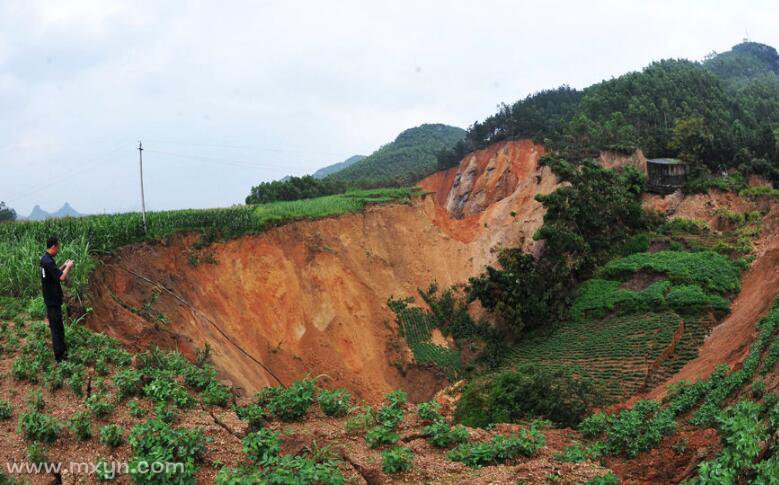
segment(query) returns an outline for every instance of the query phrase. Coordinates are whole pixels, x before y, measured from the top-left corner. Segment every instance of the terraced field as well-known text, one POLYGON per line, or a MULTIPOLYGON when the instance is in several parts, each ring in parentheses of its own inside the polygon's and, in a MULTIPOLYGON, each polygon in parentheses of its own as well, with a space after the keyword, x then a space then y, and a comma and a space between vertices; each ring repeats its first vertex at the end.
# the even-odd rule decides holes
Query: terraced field
POLYGON ((432 333, 436 326, 430 314, 425 312, 418 308, 408 307, 396 312, 400 333, 405 339, 414 356, 416 363, 422 365, 433 365, 446 372, 452 381, 459 376, 462 371, 461 355, 459 351, 431 343, 432 333))

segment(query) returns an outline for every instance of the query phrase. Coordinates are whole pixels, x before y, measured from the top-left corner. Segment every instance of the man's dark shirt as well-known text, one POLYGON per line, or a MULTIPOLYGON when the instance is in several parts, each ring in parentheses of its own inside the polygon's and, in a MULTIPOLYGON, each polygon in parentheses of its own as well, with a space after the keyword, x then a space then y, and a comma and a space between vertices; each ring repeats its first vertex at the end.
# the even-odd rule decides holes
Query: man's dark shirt
POLYGON ((47 306, 60 306, 63 302, 63 293, 60 281, 62 271, 58 268, 54 259, 47 251, 43 255, 40 260, 41 278, 44 301, 47 306))

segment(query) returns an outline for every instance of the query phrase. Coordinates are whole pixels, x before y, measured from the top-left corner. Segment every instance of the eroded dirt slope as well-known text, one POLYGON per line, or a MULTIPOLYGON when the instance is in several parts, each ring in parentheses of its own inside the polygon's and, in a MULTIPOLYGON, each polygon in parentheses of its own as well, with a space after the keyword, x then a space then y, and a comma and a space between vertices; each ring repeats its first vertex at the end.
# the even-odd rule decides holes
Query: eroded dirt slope
POLYGON ((214 361, 226 377, 250 394, 266 385, 287 384, 308 374, 327 374, 334 385, 346 387, 365 399, 376 401, 393 388, 404 388, 413 399, 428 399, 440 385, 441 377, 406 364, 409 358, 397 338, 393 315, 385 303, 390 296, 406 297, 436 280, 442 287, 465 281, 495 259, 495 250, 502 245, 532 247, 532 235, 543 220, 543 209, 533 196, 553 190, 556 182, 549 169, 537 166, 544 147, 526 141, 500 143, 470 155, 459 166, 426 179, 420 186, 436 193, 416 199, 409 204, 370 207, 365 212, 328 219, 293 223, 265 232, 195 250, 196 236, 179 236, 165 242, 127 247, 105 262, 93 278, 90 326, 135 346, 158 344, 191 355, 206 343, 212 348, 214 361), (467 174, 467 191, 462 174, 467 174))

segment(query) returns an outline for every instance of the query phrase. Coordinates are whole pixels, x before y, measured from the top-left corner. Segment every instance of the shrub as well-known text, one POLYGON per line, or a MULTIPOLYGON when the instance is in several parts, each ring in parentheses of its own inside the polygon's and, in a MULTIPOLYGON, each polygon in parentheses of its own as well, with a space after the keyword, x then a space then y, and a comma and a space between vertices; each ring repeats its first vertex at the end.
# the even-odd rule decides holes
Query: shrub
POLYGON ((383 462, 382 468, 385 474, 393 474, 410 470, 413 465, 413 453, 411 449, 404 447, 394 447, 381 453, 383 462))
POLYGON ((365 438, 367 443, 370 448, 376 448, 388 444, 394 444, 399 440, 400 436, 390 428, 380 425, 368 431, 365 438))
POLYGON ((441 448, 445 448, 466 442, 469 438, 469 434, 466 428, 460 425, 453 427, 449 426, 449 424, 442 420, 438 420, 424 428, 423 432, 427 437, 428 442, 434 446, 441 448))
POLYGON ((186 429, 174 429, 159 419, 151 419, 144 423, 136 425, 132 429, 128 439, 133 455, 128 466, 134 482, 139 483, 154 484, 193 483, 197 468, 196 464, 202 460, 206 450, 207 439, 200 428, 186 429), (168 469, 166 467, 162 473, 155 473, 148 471, 148 467, 138 467, 142 462, 149 463, 159 462, 164 463, 183 463, 183 471, 180 467, 168 469))
POLYGON ((439 420, 443 418, 440 413, 441 408, 441 404, 435 401, 430 401, 428 402, 424 402, 417 405, 417 412, 420 420, 430 422, 434 422, 439 420))
POLYGON ((325 390, 321 390, 318 397, 318 403, 323 412, 328 416, 343 416, 348 412, 350 404, 350 394, 344 390, 337 389, 332 391, 325 390))
POLYGON ((468 426, 481 427, 500 422, 516 422, 530 418, 541 416, 563 426, 575 426, 593 406, 601 402, 597 387, 591 379, 574 375, 572 371, 565 369, 550 369, 536 364, 525 364, 514 370, 506 370, 483 379, 470 382, 464 389, 455 411, 455 420, 468 426))
POLYGON ((27 396, 27 400, 28 408, 31 410, 40 412, 44 409, 45 404, 41 390, 30 390, 27 396))
POLYGON ((0 400, 0 420, 5 420, 10 419, 13 413, 13 408, 10 402, 4 400, 0 400))
POLYGON ((243 451, 252 462, 258 465, 263 466, 271 464, 278 458, 280 450, 280 444, 278 438, 279 434, 268 429, 260 429, 259 431, 248 434, 242 441, 243 447, 243 451))
POLYGON ((79 441, 85 441, 90 440, 93 434, 92 427, 92 422, 89 412, 81 411, 76 413, 69 419, 68 424, 69 427, 79 441))
POLYGON ((585 485, 619 485, 621 482, 619 478, 611 472, 607 473, 607 474, 596 477, 585 482, 585 485))
POLYGON ((186 388, 176 381, 172 371, 168 371, 154 370, 151 374, 153 379, 144 386, 144 394, 157 403, 169 403, 180 408, 189 408, 196 402, 190 395, 186 388))
POLYGON ((87 399, 86 403, 87 407, 94 416, 98 418, 103 418, 108 416, 114 412, 115 406, 110 400, 109 395, 103 394, 93 394, 87 399))
POLYGON ((140 404, 137 399, 132 399, 134 400, 129 401, 127 405, 130 413, 132 417, 141 418, 146 416, 147 412, 140 404))
POLYGON ((582 421, 581 422, 578 428, 579 430, 585 438, 595 438, 605 433, 609 428, 612 422, 612 416, 602 412, 593 414, 582 421))
POLYGON ((275 416, 286 422, 301 420, 305 415, 313 402, 315 388, 315 383, 311 380, 306 379, 294 382, 289 388, 275 391, 273 396, 267 401, 267 409, 275 416))
POLYGON ((256 431, 260 429, 264 423, 267 417, 265 410, 260 406, 256 404, 251 404, 241 407, 237 406, 234 408, 237 416, 241 419, 247 421, 249 426, 249 431, 256 431))
POLYGON ((127 397, 141 394, 142 390, 142 372, 131 368, 124 369, 116 373, 113 378, 113 382, 117 389, 118 393, 118 398, 122 399, 127 397))
POLYGON ((225 407, 232 396, 232 394, 229 386, 223 384, 213 380, 200 394, 200 398, 204 404, 214 406, 225 407))
POLYGON ((35 464, 42 464, 48 462, 47 453, 48 451, 46 447, 37 441, 32 443, 27 446, 27 453, 29 462, 35 464))
POLYGON ((384 428, 393 429, 399 425, 402 421, 404 416, 404 412, 402 408, 391 406, 382 406, 376 414, 377 420, 384 428))
POLYGON ((109 424, 100 428, 100 442, 105 445, 114 448, 120 446, 124 441, 124 432, 121 426, 114 424, 109 424))
POLYGON ((554 455, 555 459, 561 462, 575 463, 582 462, 589 460, 594 460, 600 457, 604 446, 596 444, 590 447, 585 447, 580 443, 576 442, 564 449, 562 453, 558 453, 554 455))
POLYGON ((52 443, 57 439, 62 429, 62 425, 56 418, 34 411, 21 414, 18 425, 18 432, 23 435, 28 440, 52 443))
POLYGON ((545 437, 536 428, 520 430, 519 435, 508 437, 500 435, 493 437, 492 441, 487 443, 465 443, 448 452, 447 457, 453 461, 459 461, 472 468, 479 468, 483 466, 500 464, 519 456, 532 457, 545 445, 545 437))
POLYGON ((656 447, 663 437, 674 433, 676 425, 673 412, 669 410, 660 411, 658 403, 654 401, 644 400, 636 403, 632 409, 623 410, 618 413, 607 418, 602 416, 592 417, 590 421, 583 422, 585 429, 581 431, 586 437, 597 436, 605 431, 606 437, 605 443, 607 453, 615 455, 619 454, 632 458, 642 452, 656 447))

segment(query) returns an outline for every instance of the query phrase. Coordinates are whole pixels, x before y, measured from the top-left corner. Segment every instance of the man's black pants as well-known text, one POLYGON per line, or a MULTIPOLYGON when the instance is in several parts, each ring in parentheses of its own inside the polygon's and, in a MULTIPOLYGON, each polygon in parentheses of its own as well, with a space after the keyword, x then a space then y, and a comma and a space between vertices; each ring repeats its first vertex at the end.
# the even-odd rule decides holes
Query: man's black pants
POLYGON ((65 341, 65 337, 62 313, 60 305, 47 305, 47 315, 52 337, 53 349, 56 362, 62 362, 66 357, 67 349, 65 341))

